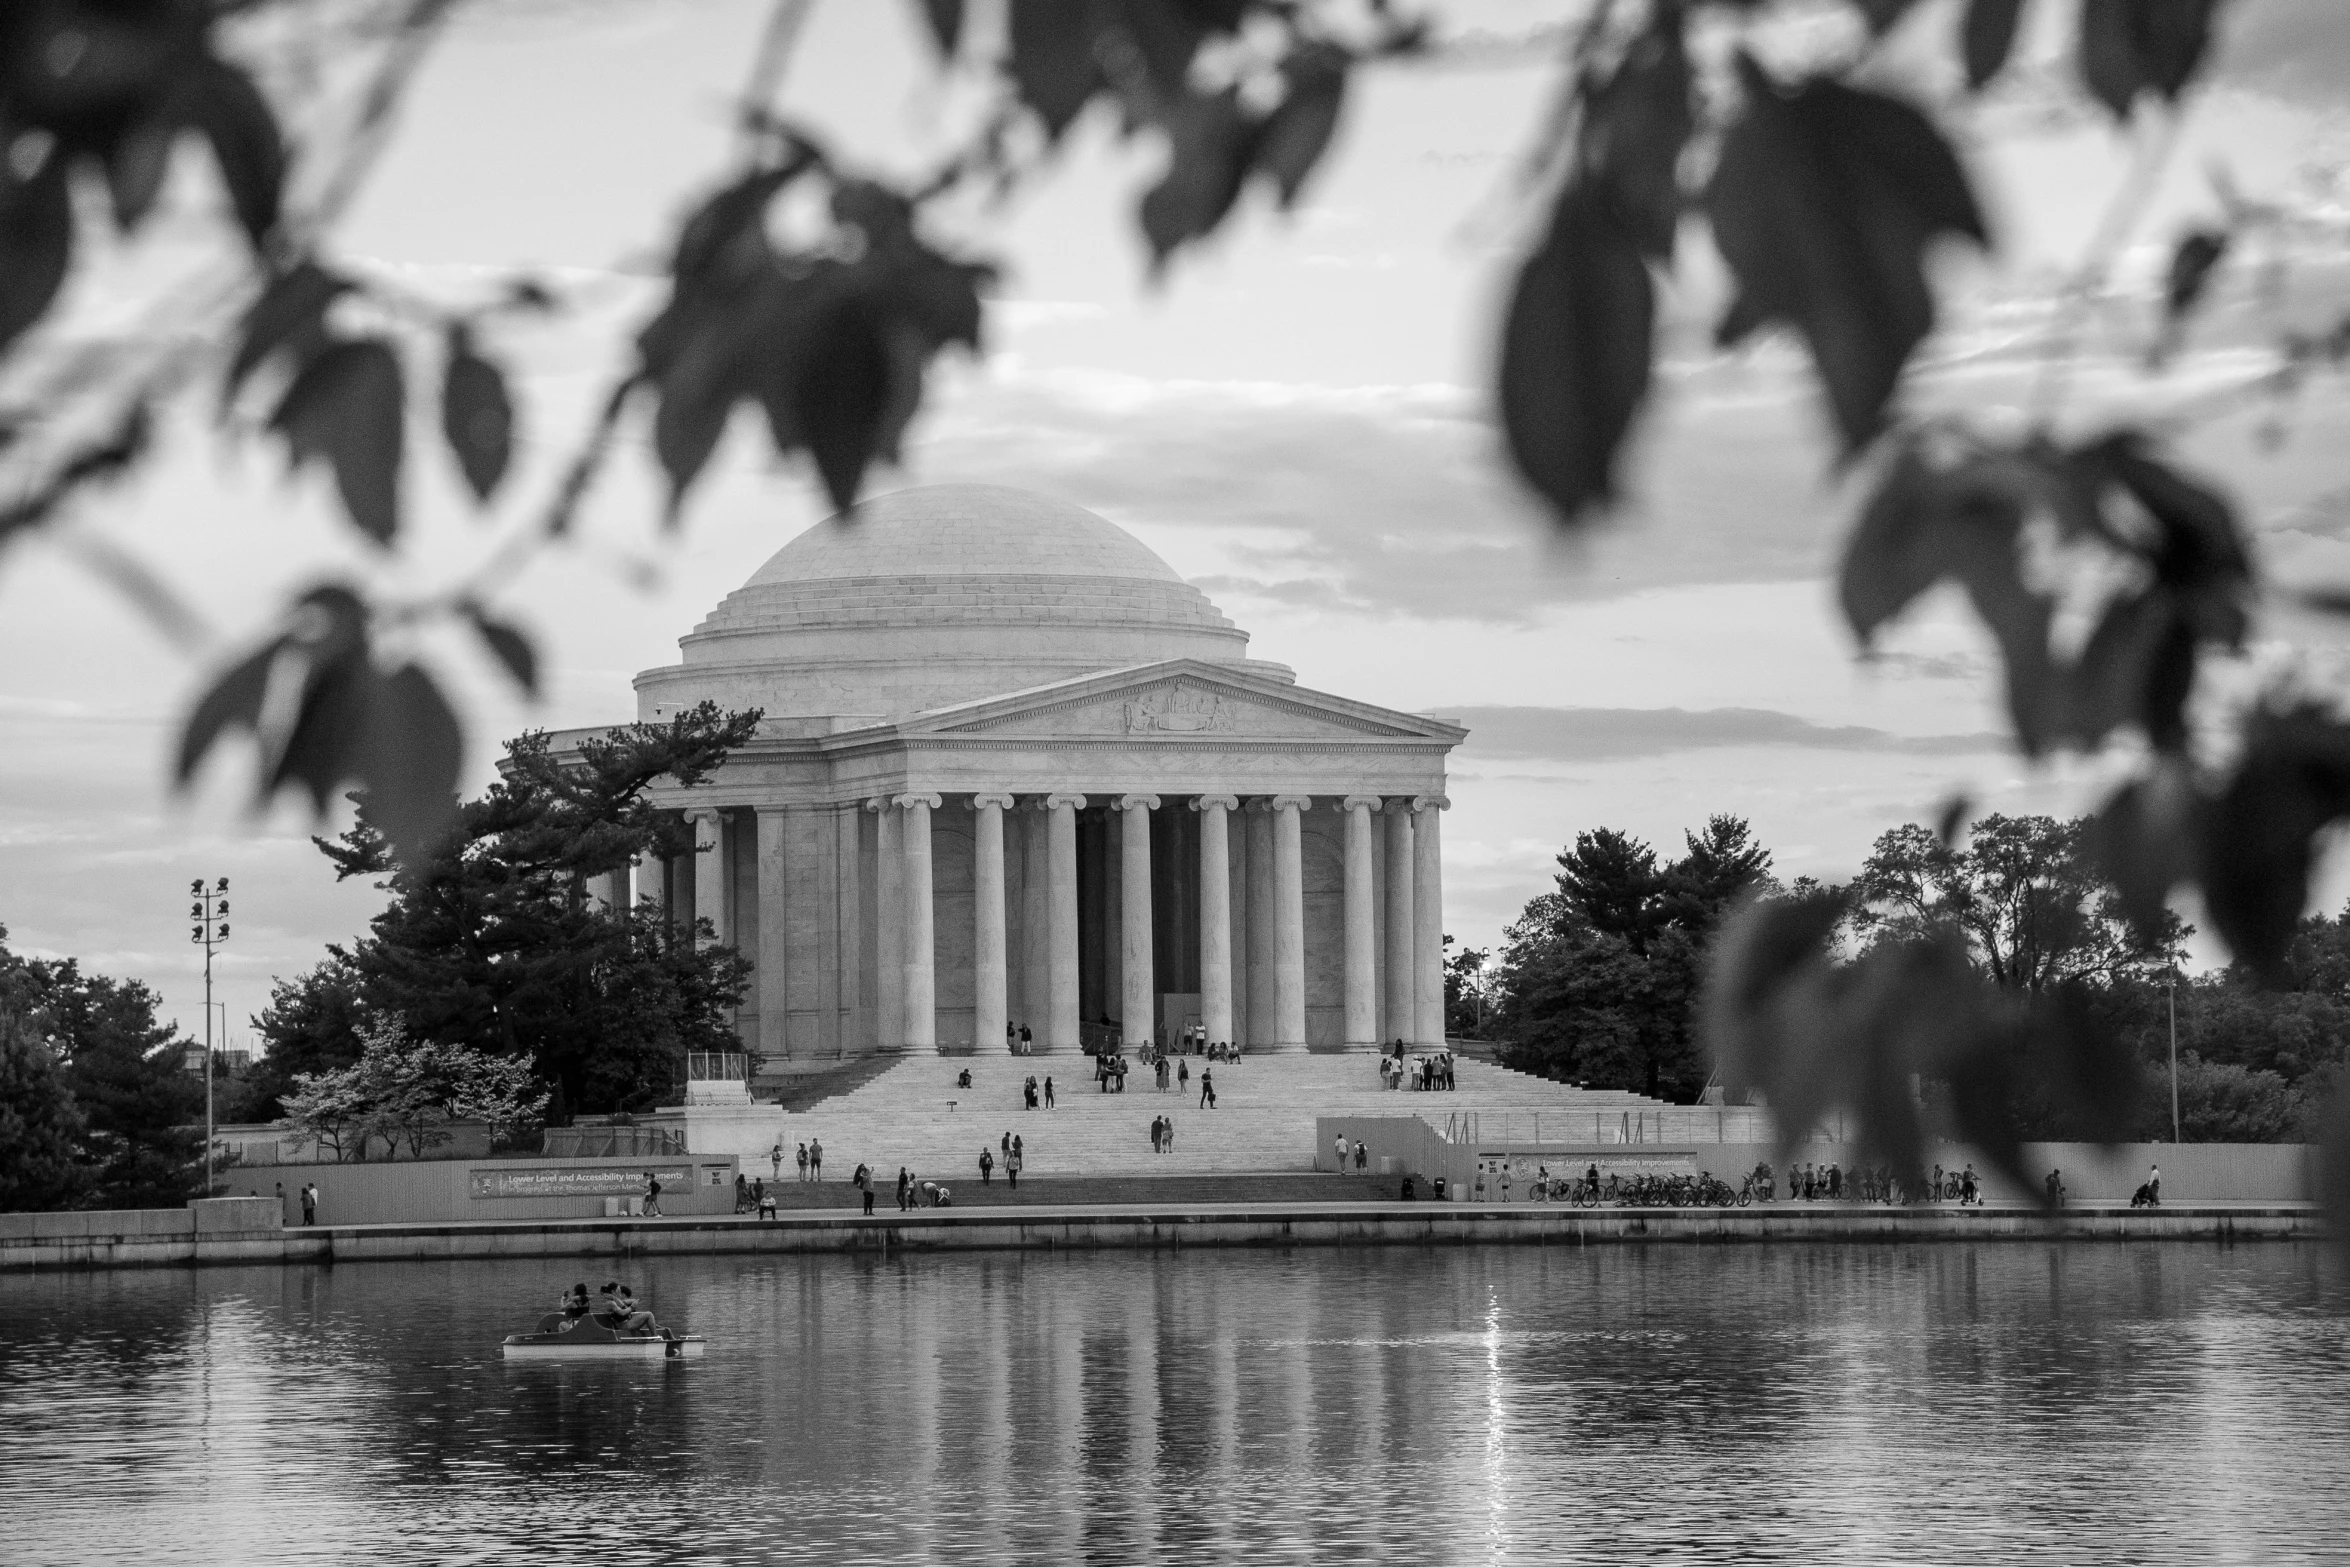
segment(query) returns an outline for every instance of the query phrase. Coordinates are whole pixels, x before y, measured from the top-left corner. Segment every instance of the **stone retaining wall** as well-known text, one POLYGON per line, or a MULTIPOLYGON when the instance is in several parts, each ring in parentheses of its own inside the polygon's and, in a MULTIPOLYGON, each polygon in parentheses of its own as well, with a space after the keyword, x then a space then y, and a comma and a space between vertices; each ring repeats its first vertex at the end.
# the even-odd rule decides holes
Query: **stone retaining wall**
POLYGON ((727 1219, 365 1226, 172 1236, 0 1234, 0 1270, 188 1264, 327 1263, 390 1260, 1027 1249, 1035 1250, 1306 1245, 1582 1244, 1771 1241, 2209 1240, 2308 1239, 2323 1234, 2320 1212, 2304 1205, 2140 1209, 2075 1208, 2052 1220, 2025 1206, 1962 1210, 1816 1205, 1724 1210, 1577 1210, 1548 1205, 1482 1206, 1424 1203, 1140 1207, 1057 1211, 985 1210, 795 1216, 775 1222, 727 1219))

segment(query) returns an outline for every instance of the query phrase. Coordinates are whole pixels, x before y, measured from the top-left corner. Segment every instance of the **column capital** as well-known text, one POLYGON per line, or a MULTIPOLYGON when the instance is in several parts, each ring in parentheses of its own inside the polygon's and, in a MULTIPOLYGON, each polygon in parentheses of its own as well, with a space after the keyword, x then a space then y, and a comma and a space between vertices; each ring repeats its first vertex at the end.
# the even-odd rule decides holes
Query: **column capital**
POLYGON ((1411 797, 1409 808, 1415 812, 1426 810, 1442 810, 1449 809, 1450 802, 1447 797, 1440 795, 1422 795, 1411 797))
POLYGON ((901 808, 910 810, 918 806, 926 807, 934 810, 941 808, 943 802, 940 794, 924 792, 908 792, 894 797, 892 803, 901 808))
POLYGON ((1340 801, 1340 809, 1350 812, 1357 809, 1380 810, 1385 802, 1381 796, 1362 794, 1349 794, 1340 801))
POLYGON ((1160 800, 1157 795, 1144 793, 1132 793, 1119 796, 1112 804, 1112 808, 1122 811, 1145 810, 1154 810, 1159 808, 1160 800))
POLYGON ((1313 798, 1309 795, 1295 794, 1281 794, 1270 797, 1269 808, 1276 812, 1289 809, 1301 811, 1311 810, 1313 798))
POLYGON ((1220 807, 1229 812, 1238 810, 1241 804, 1236 796, 1229 794, 1204 794, 1195 798, 1190 805, 1193 810, 1203 812, 1214 807, 1220 807))
POLYGON ((1044 795, 1041 807, 1048 811, 1063 806, 1081 810, 1087 807, 1087 796, 1080 793, 1057 792, 1044 795))
POLYGON ((878 813, 884 812, 890 807, 891 801, 885 794, 864 798, 860 803, 863 810, 878 813))
POLYGON ((698 823, 705 820, 716 823, 723 820, 722 809, 713 805, 695 805, 684 809, 682 813, 686 820, 698 823))
POLYGON ((1013 809, 1016 803, 1013 794, 997 790, 972 794, 969 807, 976 812, 984 807, 992 805, 1005 810, 1013 809))

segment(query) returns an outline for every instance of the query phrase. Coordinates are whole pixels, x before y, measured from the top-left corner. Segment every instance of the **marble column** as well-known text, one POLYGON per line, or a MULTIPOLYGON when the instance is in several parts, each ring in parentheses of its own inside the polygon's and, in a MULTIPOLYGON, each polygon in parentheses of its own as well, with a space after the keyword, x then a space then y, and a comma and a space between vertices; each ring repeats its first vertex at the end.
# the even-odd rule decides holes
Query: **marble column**
POLYGON ((1310 796, 1280 795, 1272 798, 1273 834, 1273 903, 1274 1025, 1271 1042, 1264 1048, 1293 1053, 1306 1049, 1302 867, 1302 811, 1310 807, 1310 796))
POLYGON ((713 945, 727 945, 730 939, 726 914, 725 890, 727 865, 722 815, 714 808, 702 808, 691 813, 695 834, 695 919, 709 923, 714 934, 710 939, 713 945))
POLYGON ((789 1003, 789 908, 786 877, 788 830, 787 808, 782 806, 756 807, 757 835, 756 876, 759 922, 754 984, 757 1001, 757 1050, 769 1060, 781 1060, 790 1054, 788 1031, 789 1003))
POLYGON ((894 1052, 903 1049, 907 1041, 904 993, 905 885, 903 846, 904 840, 902 814, 887 797, 878 797, 867 804, 877 813, 876 894, 877 920, 876 985, 880 1050, 894 1052))
POLYGON ((1275 936, 1274 899, 1274 832, 1272 806, 1268 798, 1249 800, 1243 811, 1245 827, 1245 924, 1248 943, 1245 971, 1249 991, 1247 1049, 1265 1048, 1278 1037, 1273 952, 1275 936))
POLYGON ((835 899, 839 912, 833 990, 838 1016, 832 1036, 838 1053, 846 1057, 864 1042, 866 1024, 863 985, 863 953, 864 905, 861 881, 861 809, 856 803, 833 807, 836 866, 835 899))
POLYGON ((667 860, 658 854, 648 852, 638 856, 635 866, 636 900, 649 906, 647 911, 666 937, 668 930, 668 909, 666 893, 667 860))
POLYGON ((1399 1037, 1415 1042, 1418 1037, 1414 1000, 1414 967, 1413 826, 1409 799, 1399 798, 1389 803, 1384 814, 1386 832, 1385 1011, 1383 1041, 1399 1037))
POLYGON ((1122 1018, 1122 1041, 1128 1049, 1156 1037, 1156 1021, 1150 833, 1151 813, 1161 803, 1156 795, 1130 794, 1119 797, 1114 806, 1121 814, 1121 909, 1120 932, 1122 1018))
POLYGON ((1009 793, 980 793, 972 798, 975 820, 974 847, 974 1047, 981 1053, 1007 1053, 1008 979, 1004 814, 1014 803, 1009 793))
POLYGON ((909 1052, 934 1053, 936 1046, 934 889, 930 813, 942 803, 937 793, 908 793, 897 797, 894 803, 904 811, 902 857, 904 881, 902 894, 904 930, 902 983, 905 1017, 905 1042, 909 1052))
POLYGON ((1021 934, 1022 976, 1017 1021, 1030 1029, 1034 1048, 1042 1048, 1049 1033, 1048 1019, 1052 996, 1049 933, 1051 916, 1050 811, 1039 802, 1037 808, 1020 813, 1023 859, 1021 934))
POLYGON ((1049 1004, 1040 1052, 1073 1052, 1080 1049, 1078 877, 1075 813, 1087 803, 1083 794, 1054 793, 1045 798, 1050 889, 1047 927, 1049 1004))
POLYGON ((1235 796, 1210 794, 1197 797, 1192 807, 1200 813, 1199 853, 1200 959, 1202 1022, 1208 1041, 1222 1043, 1233 1039, 1233 1022, 1230 860, 1227 816, 1239 806, 1235 796))
POLYGON ((1444 976, 1440 813, 1450 805, 1443 796, 1421 796, 1412 801, 1415 813, 1414 948, 1415 1042, 1424 1045, 1442 1044, 1446 1036, 1444 976))
POLYGON ((1345 818, 1343 905, 1344 927, 1344 1041, 1349 1048, 1375 1048, 1380 1039, 1379 1028, 1372 813, 1383 803, 1378 796, 1349 795, 1340 802, 1345 818))

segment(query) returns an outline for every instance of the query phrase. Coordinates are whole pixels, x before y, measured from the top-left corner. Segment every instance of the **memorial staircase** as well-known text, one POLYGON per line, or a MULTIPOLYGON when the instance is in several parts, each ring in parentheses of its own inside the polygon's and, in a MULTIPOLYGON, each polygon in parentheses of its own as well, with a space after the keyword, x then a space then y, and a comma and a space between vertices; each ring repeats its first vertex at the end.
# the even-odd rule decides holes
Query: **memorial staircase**
POLYGON ((1157 1091, 1148 1072, 1137 1068, 1123 1094, 1097 1092, 1090 1056, 907 1056, 847 1091, 797 1110, 764 1105, 693 1116, 689 1138, 693 1152, 738 1154, 747 1173, 767 1174, 771 1145, 782 1142, 784 1181, 793 1180, 796 1145, 821 1140, 826 1177, 839 1182, 862 1160, 893 1181, 899 1167, 961 1185, 976 1182, 979 1149, 998 1150, 1004 1133, 1021 1135, 1027 1176, 1224 1174, 1312 1169, 1317 1116, 1418 1116, 1442 1130, 1453 1117, 1477 1117, 1482 1138, 1582 1142, 1614 1141, 1626 1120, 1678 1109, 1630 1092, 1580 1089, 1475 1060, 1458 1060, 1454 1091, 1385 1090, 1371 1054, 1308 1054, 1254 1057, 1211 1067, 1219 1101, 1213 1110, 1199 1105, 1200 1058, 1193 1057, 1190 1092, 1157 1091), (1023 1109, 1022 1084, 1030 1074, 1055 1080, 1056 1108, 1023 1109), (1153 1153, 1148 1126, 1161 1114, 1173 1116, 1177 1133, 1172 1152, 1153 1153), (955 1082, 965 1068, 973 1075, 969 1089, 955 1082))

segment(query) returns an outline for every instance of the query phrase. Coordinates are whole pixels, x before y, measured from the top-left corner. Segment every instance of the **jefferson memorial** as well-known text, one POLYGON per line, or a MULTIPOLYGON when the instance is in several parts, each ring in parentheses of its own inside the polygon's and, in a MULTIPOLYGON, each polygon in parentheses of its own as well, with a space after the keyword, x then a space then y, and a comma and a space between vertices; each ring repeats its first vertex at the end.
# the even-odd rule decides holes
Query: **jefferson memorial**
POLYGON ((1249 656, 1249 637, 1138 539, 1088 510, 1011 488, 946 484, 875 497, 794 537, 681 641, 682 660, 637 675, 638 718, 655 722, 703 700, 765 712, 757 736, 698 788, 655 790, 655 802, 692 820, 698 851, 601 881, 598 897, 649 899, 704 920, 755 963, 755 985, 737 1019, 746 1044, 772 1064, 964 1045, 995 1054, 1024 1026, 1041 1054, 1172 1039, 1190 1029, 1258 1053, 1442 1043, 1442 815, 1448 753, 1467 733, 1456 725, 1300 687, 1289 667, 1249 656))

